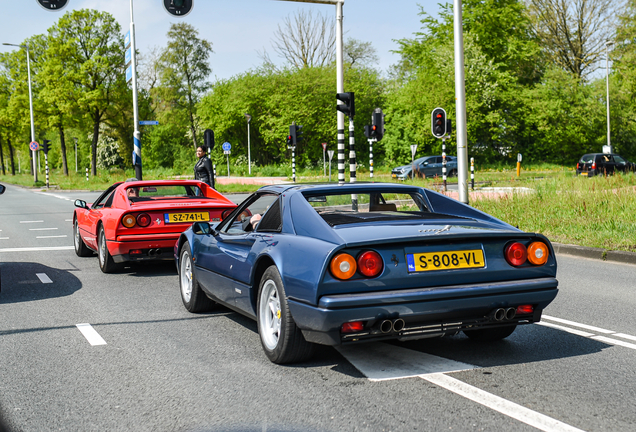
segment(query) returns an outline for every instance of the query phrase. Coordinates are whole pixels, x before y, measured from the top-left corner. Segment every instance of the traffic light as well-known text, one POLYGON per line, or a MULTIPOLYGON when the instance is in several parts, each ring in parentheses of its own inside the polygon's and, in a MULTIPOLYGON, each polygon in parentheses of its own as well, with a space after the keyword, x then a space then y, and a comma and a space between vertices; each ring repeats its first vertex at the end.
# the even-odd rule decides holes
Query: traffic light
POLYGON ((48 140, 44 139, 42 143, 41 148, 45 155, 48 155, 48 152, 50 148, 50 140, 48 140))
POLYGON ((194 0, 163 0, 165 10, 170 14, 174 16, 181 17, 186 15, 190 13, 193 7, 194 0))
POLYGON ((289 146, 290 148, 293 144, 293 138, 291 134, 287 136, 287 140, 286 140, 288 148, 289 146))
POLYGON ((355 114, 355 109, 354 92, 349 92, 345 93, 337 93, 336 98, 344 104, 337 104, 337 110, 344 113, 346 115, 351 118, 353 118, 355 114))
POLYGON ((431 119, 432 127, 432 131, 433 135, 437 138, 443 138, 446 134, 446 128, 447 124, 446 119, 446 111, 442 108, 437 108, 433 110, 431 119))
POLYGON ((52 11, 57 11, 62 9, 67 6, 69 0, 37 0, 38 4, 45 9, 52 11))
POLYGON ((376 108, 373 113, 372 118, 372 125, 371 127, 373 136, 377 141, 381 140, 384 134, 384 114, 380 108, 376 108))
POLYGON ((295 146, 302 141, 303 138, 302 133, 302 125, 296 125, 294 121, 290 126, 289 128, 288 145, 290 145, 289 142, 291 139, 291 145, 295 146))
POLYGON ((204 132, 204 143, 208 150, 208 152, 212 150, 215 144, 215 139, 213 130, 207 129, 204 132))

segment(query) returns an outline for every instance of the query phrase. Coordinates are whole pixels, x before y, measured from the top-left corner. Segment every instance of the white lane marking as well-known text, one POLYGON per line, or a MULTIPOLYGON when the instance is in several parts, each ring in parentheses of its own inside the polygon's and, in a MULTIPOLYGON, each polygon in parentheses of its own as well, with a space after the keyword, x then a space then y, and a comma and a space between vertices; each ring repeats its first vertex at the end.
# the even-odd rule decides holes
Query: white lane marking
MULTIPOLYGON (((557 329, 581 336, 601 341, 613 345, 618 345, 632 349, 636 349, 636 345, 616 339, 608 337, 595 335, 594 333, 590 333, 543 321, 536 324, 557 329)), ((617 333, 613 331, 600 328, 567 320, 549 316, 543 316, 545 319, 570 325, 581 328, 583 328, 603 334, 615 337, 636 341, 636 336, 634 336, 622 333, 617 333)))
POLYGON ((53 283, 53 282, 48 276, 46 273, 37 273, 36 275, 40 280, 41 282, 46 284, 49 283, 53 283))
POLYGON ((85 323, 81 324, 76 324, 76 326, 92 346, 101 345, 106 345, 105 341, 89 323, 85 323))
POLYGON ((358 346, 341 346, 336 349, 371 381, 380 381, 416 377, 426 374, 432 373, 451 372, 474 369, 476 366, 458 362, 408 349, 381 343, 368 343, 362 348, 358 346))
POLYGON ((42 223, 45 221, 41 220, 36 220, 38 221, 20 221, 19 223, 23 224, 34 223, 42 223))
POLYGON ((631 340, 636 341, 636 336, 629 335, 621 333, 616 333, 611 336, 618 337, 631 340))
POLYGON ((68 236, 66 235, 59 235, 55 236, 36 236, 36 239, 40 239, 55 238, 65 238, 68 236))
POLYGON ((546 322, 538 322, 537 325, 553 328, 571 333, 577 335, 584 337, 589 337, 596 336, 592 333, 584 332, 580 330, 573 329, 566 327, 546 322))
POLYGON ((74 220, 70 219, 65 219, 65 222, 71 222, 74 220))
POLYGON ((9 239, 9 237, 0 237, 0 240, 4 240, 9 239))
POLYGON ((381 381, 417 377, 423 379, 526 424, 547 432, 582 432, 581 430, 502 398, 445 375, 445 373, 476 369, 476 366, 447 359, 396 346, 380 343, 371 343, 363 345, 341 346, 336 348, 347 360, 371 381, 381 381))
POLYGON ((58 228, 36 228, 34 229, 28 229, 31 231, 45 231, 54 230, 58 230, 58 228))
POLYGON ((15 248, 0 248, 0 252, 11 252, 9 253, 18 252, 29 252, 50 251, 73 250, 75 246, 61 246, 57 247, 37 247, 15 248))
POLYGON ((420 376, 425 380, 466 398, 540 430, 548 432, 582 432, 582 430, 512 402, 472 386, 454 378, 445 375, 441 373, 420 376))
POLYGON ((34 192, 38 194, 39 194, 53 197, 69 201, 75 201, 72 199, 64 196, 48 193, 38 192, 34 192))
POLYGON ((636 344, 634 344, 615 339, 602 336, 593 336, 592 339, 607 343, 613 345, 617 345, 636 350, 636 344))
POLYGON ((588 325, 567 320, 550 316, 543 315, 541 319, 545 319, 557 322, 589 330, 598 333, 607 334, 611 334, 616 332, 588 325))

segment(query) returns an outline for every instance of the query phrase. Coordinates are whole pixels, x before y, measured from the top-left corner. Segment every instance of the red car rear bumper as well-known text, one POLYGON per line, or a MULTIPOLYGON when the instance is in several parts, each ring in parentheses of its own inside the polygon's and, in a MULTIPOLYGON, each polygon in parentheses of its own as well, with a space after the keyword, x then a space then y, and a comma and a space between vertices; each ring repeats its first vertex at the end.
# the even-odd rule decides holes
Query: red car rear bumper
POLYGON ((173 259, 173 251, 174 245, 181 233, 167 233, 159 235, 130 235, 118 236, 116 241, 107 241, 109 251, 115 262, 158 260, 164 259, 169 260, 173 259))

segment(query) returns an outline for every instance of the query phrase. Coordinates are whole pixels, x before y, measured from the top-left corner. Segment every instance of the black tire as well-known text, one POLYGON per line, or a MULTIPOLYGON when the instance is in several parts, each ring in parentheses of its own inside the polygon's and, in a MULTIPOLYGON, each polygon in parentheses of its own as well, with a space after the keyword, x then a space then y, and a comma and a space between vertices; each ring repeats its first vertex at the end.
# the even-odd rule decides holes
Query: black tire
POLYGON ((295 363, 309 359, 314 354, 315 344, 307 342, 293 320, 287 304, 285 292, 281 278, 276 266, 270 266, 265 272, 260 282, 257 305, 257 316, 258 330, 264 352, 270 361, 277 364, 295 363))
POLYGON ((112 257, 109 252, 106 242, 105 234, 104 230, 102 226, 100 226, 98 234, 98 260, 100 268, 103 273, 112 273, 118 270, 121 266, 115 263, 112 257))
POLYGON ((215 302, 208 298, 199 285, 194 272, 194 263, 191 255, 189 242, 185 242, 180 252, 179 267, 179 282, 181 298, 185 307, 189 312, 194 313, 207 312, 214 308, 215 302))
POLYGON ((491 328, 472 330, 465 330, 463 331, 466 336, 472 339, 485 342, 501 340, 511 335, 516 329, 517 325, 512 325, 510 326, 491 328))
POLYGON ((79 230, 78 223, 75 219, 73 227, 74 247, 76 255, 80 257, 89 257, 93 255, 93 251, 88 248, 81 237, 79 230))
POLYGON ((448 177, 456 177, 457 175, 457 170, 455 169, 451 169, 448 175, 448 177))

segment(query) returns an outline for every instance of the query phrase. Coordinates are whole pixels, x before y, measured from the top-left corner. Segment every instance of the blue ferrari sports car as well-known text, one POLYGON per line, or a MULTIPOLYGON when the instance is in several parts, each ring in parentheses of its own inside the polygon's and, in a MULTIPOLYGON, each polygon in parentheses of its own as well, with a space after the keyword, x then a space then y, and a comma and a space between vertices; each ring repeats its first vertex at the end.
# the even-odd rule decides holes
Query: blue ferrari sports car
POLYGON ((265 355, 273 362, 282 364, 308 359, 317 345, 335 345, 392 339, 407 340, 454 335, 462 330, 468 337, 480 340, 497 340, 509 336, 518 325, 539 322, 544 308, 557 296, 556 261, 551 243, 543 235, 524 232, 489 215, 428 189, 400 184, 358 183, 338 185, 279 185, 262 187, 219 223, 197 222, 182 234, 174 247, 183 304, 190 313, 208 311, 218 303, 255 319, 265 355))

